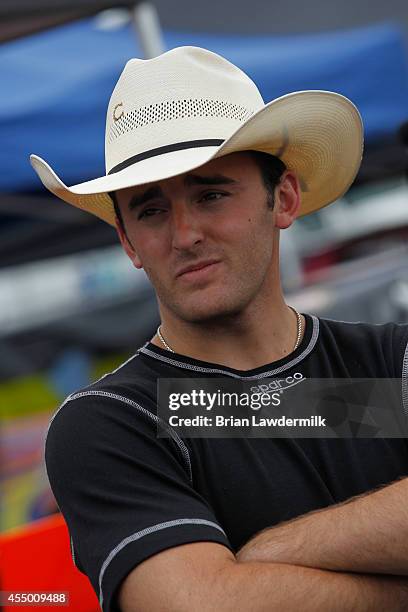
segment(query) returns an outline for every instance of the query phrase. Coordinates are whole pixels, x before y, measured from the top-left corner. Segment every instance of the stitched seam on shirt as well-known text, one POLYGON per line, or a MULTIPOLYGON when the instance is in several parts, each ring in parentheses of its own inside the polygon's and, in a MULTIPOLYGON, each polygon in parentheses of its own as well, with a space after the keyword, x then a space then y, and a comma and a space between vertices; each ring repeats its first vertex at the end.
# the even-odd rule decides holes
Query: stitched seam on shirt
POLYGON ((250 376, 241 376, 239 375, 220 368, 209 368, 192 364, 187 364, 166 356, 160 355, 144 347, 139 349, 139 353, 145 354, 151 357, 165 362, 176 367, 202 373, 215 374, 220 374, 242 380, 253 380, 262 379, 282 372, 296 365, 306 357, 313 349, 317 341, 319 333, 319 319, 313 315, 311 315, 313 322, 313 330, 311 338, 307 347, 298 356, 288 363, 270 371, 250 376))
POLYGON ((192 471, 190 458, 188 450, 185 444, 175 431, 166 423, 148 410, 144 408, 134 401, 124 396, 105 391, 90 390, 76 393, 71 396, 70 397, 69 401, 86 396, 95 396, 108 397, 127 404, 130 405, 140 411, 146 416, 151 419, 157 424, 160 424, 169 434, 176 444, 181 454, 188 471, 189 479, 192 483, 192 471))
MULTIPOLYGON (((50 421, 45 435, 44 446, 44 462, 45 470, 49 483, 50 481, 47 466, 45 459, 45 452, 46 444, 50 427, 55 417, 65 404, 72 399, 72 396, 68 396, 60 406, 56 412, 55 412, 50 421)), ((71 555, 74 565, 79 568, 76 563, 76 559, 73 542, 72 538, 71 537, 71 555)))
MULTIPOLYGON (((88 386, 90 387, 94 385, 99 382, 106 377, 112 374, 114 374, 130 362, 134 358, 139 356, 139 352, 136 353, 127 359, 124 363, 120 364, 117 368, 112 371, 105 374, 95 381, 88 386)), ((70 401, 77 392, 68 395, 68 396, 55 412, 51 418, 49 422, 45 437, 45 443, 47 438, 50 427, 54 419, 58 413, 63 407, 66 403, 70 401)), ((144 346, 148 345, 146 342, 144 346)), ((87 388, 89 387, 84 387, 87 388)))
POLYGON ((407 389, 408 381, 408 341, 407 343, 404 354, 402 368, 402 394, 403 410, 406 417, 408 418, 408 387, 407 389))
POLYGON ((185 518, 183 519, 177 519, 154 525, 146 528, 127 537, 118 544, 109 554, 102 565, 99 576, 99 598, 101 609, 103 605, 103 600, 102 581, 107 568, 117 554, 126 546, 130 543, 140 539, 145 536, 170 527, 193 524, 204 525, 215 528, 221 532, 226 537, 227 537, 223 529, 217 524, 211 521, 205 519, 185 518))
MULTIPOLYGON (((95 385, 104 379, 108 376, 112 375, 119 371, 122 368, 127 365, 130 361, 139 356, 139 349, 135 354, 130 357, 116 368, 113 370, 104 374, 98 379, 86 386, 84 389, 91 387, 95 385)), ((146 343, 144 344, 142 348, 148 344, 146 343)))
POLYGON ((70 535, 70 541, 71 555, 73 562, 76 567, 78 567, 77 563, 76 562, 76 558, 73 541, 72 537, 70 535))
MULTIPOLYGON (((150 412, 132 400, 128 398, 108 392, 91 390, 72 394, 67 397, 53 416, 48 427, 45 440, 45 444, 51 424, 55 417, 65 404, 75 399, 89 395, 94 396, 94 395, 111 398, 128 404, 137 409, 157 423, 160 421, 162 425, 170 435, 176 444, 182 456, 182 458, 187 467, 190 482, 193 482, 191 463, 188 450, 186 446, 175 431, 170 428, 166 423, 150 412)), ((74 546, 72 538, 71 539, 71 554, 74 565, 78 567, 76 563, 76 558, 74 546)), ((48 473, 46 467, 47 476, 49 481, 48 473)))

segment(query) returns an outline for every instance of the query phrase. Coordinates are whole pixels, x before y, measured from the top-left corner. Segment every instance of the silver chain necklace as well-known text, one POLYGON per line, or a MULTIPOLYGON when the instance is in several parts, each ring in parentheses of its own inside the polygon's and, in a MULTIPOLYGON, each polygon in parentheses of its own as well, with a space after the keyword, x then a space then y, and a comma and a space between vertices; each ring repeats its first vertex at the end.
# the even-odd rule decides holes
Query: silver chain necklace
MULTIPOLYGON (((290 306, 290 307, 295 314, 297 318, 297 335, 295 344, 293 348, 292 352, 298 348, 300 341, 302 333, 302 319, 300 313, 294 308, 290 306)), ((161 325, 159 325, 156 332, 159 339, 165 348, 169 351, 173 353, 175 352, 168 344, 164 338, 161 332, 161 325)))

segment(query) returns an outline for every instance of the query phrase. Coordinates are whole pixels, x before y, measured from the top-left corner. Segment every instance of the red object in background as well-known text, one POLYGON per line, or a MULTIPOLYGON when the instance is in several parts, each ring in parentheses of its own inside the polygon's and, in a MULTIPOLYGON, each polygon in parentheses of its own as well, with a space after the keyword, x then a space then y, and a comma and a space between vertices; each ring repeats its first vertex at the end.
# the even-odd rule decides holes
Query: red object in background
MULTIPOLYGON (((56 514, 23 526, 0 535, 0 591, 32 592, 37 591, 69 592, 69 606, 54 606, 38 605, 30 608, 34 610, 47 610, 54 612, 100 612, 100 605, 87 577, 82 574, 73 564, 71 556, 68 530, 62 515, 56 514)), ((5 612, 16 612, 21 606, 5 606, 1 609, 5 612)))
POLYGON ((305 258, 303 264, 303 272, 305 280, 308 284, 315 282, 318 274, 340 262, 339 253, 334 249, 330 251, 324 251, 305 258))

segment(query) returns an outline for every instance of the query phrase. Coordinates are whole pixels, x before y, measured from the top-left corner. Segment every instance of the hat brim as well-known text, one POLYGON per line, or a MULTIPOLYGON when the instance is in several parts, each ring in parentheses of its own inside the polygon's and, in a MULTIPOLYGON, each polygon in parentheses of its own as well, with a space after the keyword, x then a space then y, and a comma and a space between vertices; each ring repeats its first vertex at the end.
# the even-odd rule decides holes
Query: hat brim
POLYGON ((35 154, 30 156, 31 163, 45 187, 61 199, 102 219, 111 225, 115 225, 115 214, 109 192, 167 179, 200 167, 215 158, 235 152, 247 150, 258 150, 277 156, 298 175, 302 191, 302 200, 299 216, 305 215, 324 207, 342 196, 351 185, 360 167, 363 148, 363 129, 360 114, 351 101, 339 94, 323 91, 303 91, 285 95, 272 101, 256 113, 219 146, 200 147, 166 153, 140 161, 116 173, 69 187, 65 185, 48 164, 35 154))

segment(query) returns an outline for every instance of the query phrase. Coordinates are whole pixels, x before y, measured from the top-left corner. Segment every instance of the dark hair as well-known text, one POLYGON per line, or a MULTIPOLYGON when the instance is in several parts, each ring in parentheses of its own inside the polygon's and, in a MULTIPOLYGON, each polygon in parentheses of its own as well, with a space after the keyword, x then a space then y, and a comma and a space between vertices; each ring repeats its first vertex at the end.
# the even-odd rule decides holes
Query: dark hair
POLYGON ((259 151, 252 150, 247 152, 249 152, 259 169, 267 194, 267 204, 269 208, 273 209, 274 205, 274 191, 276 186, 278 185, 283 174, 286 169, 285 163, 279 158, 273 155, 259 151))
POLYGON ((127 234, 123 218, 120 209, 116 195, 116 191, 111 191, 113 192, 108 192, 108 194, 111 198, 113 202, 114 209, 118 224, 122 230, 125 235, 128 242, 132 245, 132 244, 127 234))
MULTIPOLYGON (((250 153, 259 169, 267 194, 267 204, 270 209, 273 209, 274 205, 274 192, 275 188, 279 183, 282 175, 286 169, 286 166, 282 160, 265 152, 251 150, 247 153, 250 153)), ((115 192, 109 192, 108 194, 113 201, 115 213, 119 224, 128 239, 122 215, 118 203, 115 192)))
POLYGON ((109 192, 108 192, 108 194, 111 198, 113 202, 115 214, 117 218, 119 224, 126 234, 123 219, 118 203, 118 202, 115 191, 109 192))

